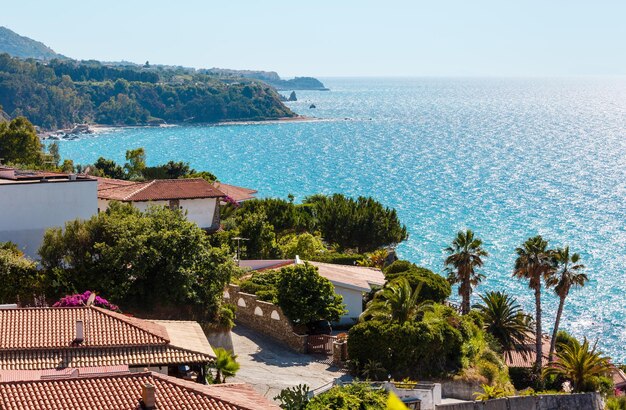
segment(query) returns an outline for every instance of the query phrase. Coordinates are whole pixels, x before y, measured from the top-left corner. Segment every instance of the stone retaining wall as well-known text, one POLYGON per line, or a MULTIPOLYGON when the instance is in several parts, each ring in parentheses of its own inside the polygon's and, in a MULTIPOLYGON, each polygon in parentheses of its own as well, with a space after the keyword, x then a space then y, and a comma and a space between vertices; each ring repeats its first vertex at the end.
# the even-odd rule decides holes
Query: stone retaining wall
POLYGON ((545 395, 531 396, 517 396, 490 400, 483 402, 474 402, 439 405, 435 406, 437 410, 555 410, 568 409, 603 410, 604 404, 599 393, 585 393, 583 394, 545 395))
POLYGON ((240 292, 239 286, 230 284, 224 292, 224 300, 235 305, 236 305, 236 321, 248 327, 287 345, 291 348, 301 353, 305 353, 307 336, 296 334, 290 321, 284 314, 279 307, 271 303, 263 301, 259 301, 255 295, 240 292))

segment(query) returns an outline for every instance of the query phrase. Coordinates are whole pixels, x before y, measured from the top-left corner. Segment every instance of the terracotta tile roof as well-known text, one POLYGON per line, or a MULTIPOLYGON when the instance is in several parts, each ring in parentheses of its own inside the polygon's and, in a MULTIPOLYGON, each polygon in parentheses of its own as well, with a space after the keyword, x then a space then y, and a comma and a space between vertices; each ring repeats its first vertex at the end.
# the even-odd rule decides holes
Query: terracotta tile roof
POLYGON ((238 384, 214 385, 207 386, 150 372, 143 372, 112 376, 98 376, 14 382, 0 382, 0 408, 4 410, 19 410, 30 409, 53 410, 97 409, 102 410, 135 410, 140 408, 140 400, 142 396, 142 387, 148 383, 155 387, 156 397, 156 408, 163 410, 203 409, 210 410, 278 410, 279 408, 254 391, 249 386, 238 384))
POLYGON ((119 365, 115 366, 107 366, 93 367, 53 369, 35 370, 0 370, 0 382, 15 381, 23 381, 56 378, 72 377, 74 373, 83 376, 90 376, 106 374, 109 375, 124 374, 129 373, 129 369, 128 365, 119 365))
POLYGON ((116 179, 103 177, 93 177, 97 180, 98 186, 98 191, 116 187, 132 185, 136 184, 136 182, 125 180, 116 179))
POLYGON ((98 189, 98 198, 102 199, 124 201, 128 202, 135 201, 148 201, 180 199, 218 198, 227 196, 223 192, 214 187, 212 184, 201 178, 195 178, 191 179, 169 179, 155 180, 143 182, 136 182, 131 184, 114 186, 104 189, 98 189))
POLYGON ((621 389, 625 389, 626 387, 626 375, 620 368, 613 366, 611 368, 611 374, 615 387, 621 389))
MULTIPOLYGON (((535 337, 533 333, 528 333, 525 345, 527 351, 526 355, 522 350, 506 351, 504 355, 505 360, 505 364, 509 367, 531 368, 535 363, 536 354, 535 343, 535 337)), ((549 363, 548 358, 551 340, 550 336, 543 335, 542 340, 542 366, 545 366, 549 363)))
POLYGON ((0 369, 13 370, 37 370, 57 368, 125 365, 134 366, 203 363, 211 361, 215 356, 199 325, 194 322, 174 322, 170 325, 167 321, 156 322, 134 318, 92 306, 88 307, 5 309, 0 310, 0 369), (82 320, 84 324, 84 342, 74 345, 76 320, 82 320), (167 333, 170 327, 172 334, 167 333))
POLYGON ((80 343, 80 347, 151 345, 165 345, 169 343, 169 337, 164 327, 149 321, 133 318, 97 307, 89 307, 30 308, 0 309, 0 350, 26 349, 66 348, 71 346, 76 336, 76 320, 82 320, 84 324, 84 342, 80 343))
POLYGON ((214 182, 214 187, 224 193, 235 201, 240 202, 248 200, 255 198, 255 194, 259 191, 252 189, 226 184, 219 182, 214 182))

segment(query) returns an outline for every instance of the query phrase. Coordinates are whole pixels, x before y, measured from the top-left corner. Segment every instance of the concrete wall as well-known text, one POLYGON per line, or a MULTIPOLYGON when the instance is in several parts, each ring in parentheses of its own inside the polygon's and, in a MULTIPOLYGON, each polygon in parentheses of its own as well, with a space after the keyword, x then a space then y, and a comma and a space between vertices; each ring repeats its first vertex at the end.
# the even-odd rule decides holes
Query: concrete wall
POLYGON ((385 386, 386 390, 391 390, 401 399, 410 398, 415 399, 415 398, 420 400, 420 410, 435 410, 437 405, 441 403, 441 386, 439 383, 429 384, 419 384, 411 389, 406 389, 398 388, 392 383, 387 383, 385 386))
POLYGON ((603 410, 604 404, 599 393, 586 393, 582 394, 547 395, 531 396, 517 396, 491 400, 483 402, 474 402, 439 405, 435 406, 437 410, 566 410, 603 410))
POLYGON ((45 230, 52 227, 62 227, 66 222, 76 219, 88 219, 97 212, 97 181, 92 181, 80 180, 76 181, 42 182, 0 184, 0 242, 11 241, 19 245, 23 252, 30 257, 37 258, 37 252, 41 244, 45 230))
POLYGON ((480 382, 471 382, 460 380, 447 380, 441 382, 442 392, 442 397, 452 398, 462 400, 473 401, 475 397, 474 393, 478 392, 482 392, 482 388, 480 382))
MULTIPOLYGON (((203 198, 199 199, 183 199, 179 201, 180 209, 187 213, 187 219, 197 224, 200 228, 207 229, 218 229, 214 226, 214 218, 217 207, 217 198, 203 198)), ((140 202, 133 202, 133 205, 139 210, 144 211, 150 206, 165 206, 169 207, 169 201, 142 201, 140 202)), ((101 213, 108 208, 109 201, 104 199, 98 199, 98 208, 101 213)))
POLYGON ((224 294, 224 300, 237 306, 236 313, 236 321, 244 325, 276 340, 285 344, 291 348, 301 353, 305 353, 307 336, 296 334, 290 321, 283 313, 279 307, 271 303, 257 300, 256 296, 238 291, 240 286, 230 284, 224 294))

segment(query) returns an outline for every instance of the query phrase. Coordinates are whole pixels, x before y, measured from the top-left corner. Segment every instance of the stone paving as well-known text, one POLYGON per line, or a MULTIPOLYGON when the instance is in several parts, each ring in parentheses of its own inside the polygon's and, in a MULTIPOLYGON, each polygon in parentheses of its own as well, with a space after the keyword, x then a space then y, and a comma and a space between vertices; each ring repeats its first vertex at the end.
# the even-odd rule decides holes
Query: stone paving
POLYGON ((235 377, 227 380, 237 382, 244 382, 253 386, 255 390, 271 400, 284 388, 304 384, 308 385, 310 389, 315 389, 332 381, 337 378, 344 380, 351 380, 350 376, 336 367, 323 362, 323 358, 311 355, 300 354, 265 336, 257 333, 238 324, 232 331, 232 340, 235 354, 240 365, 240 369, 235 377))

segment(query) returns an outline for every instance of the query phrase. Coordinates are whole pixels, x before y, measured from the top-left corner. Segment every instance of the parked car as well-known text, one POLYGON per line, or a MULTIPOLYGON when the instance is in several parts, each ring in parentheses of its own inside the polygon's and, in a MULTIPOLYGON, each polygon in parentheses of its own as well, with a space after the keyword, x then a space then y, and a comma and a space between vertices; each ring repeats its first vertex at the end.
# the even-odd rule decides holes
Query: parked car
POLYGON ((309 331, 309 334, 314 335, 319 335, 323 334, 330 335, 332 332, 332 327, 329 321, 325 320, 320 320, 309 323, 308 327, 309 331))

